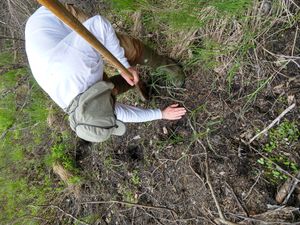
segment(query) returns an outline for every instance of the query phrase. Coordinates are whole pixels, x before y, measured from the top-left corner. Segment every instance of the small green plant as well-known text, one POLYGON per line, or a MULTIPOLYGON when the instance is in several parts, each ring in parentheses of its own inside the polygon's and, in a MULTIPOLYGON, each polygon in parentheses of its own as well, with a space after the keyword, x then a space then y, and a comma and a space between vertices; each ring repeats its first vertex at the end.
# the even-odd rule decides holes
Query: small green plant
POLYGON ((252 2, 251 0, 240 0, 236 1, 230 0, 231 1, 216 0, 212 1, 204 0, 199 1, 197 0, 180 0, 168 2, 161 1, 141 0, 143 1, 131 0, 112 0, 111 2, 112 8, 120 13, 121 12, 142 10, 146 12, 145 14, 149 17, 149 13, 153 18, 153 22, 164 24, 168 25, 172 30, 186 29, 194 27, 195 28, 199 28, 205 24, 205 18, 201 17, 203 14, 202 10, 211 7, 215 9, 218 13, 220 17, 225 16, 239 16, 244 14, 245 10, 251 6, 252 2))
POLYGON ((135 193, 135 190, 126 186, 120 186, 118 192, 120 194, 121 194, 124 201, 133 203, 137 203, 137 197, 135 193))
POLYGON ((125 190, 123 194, 123 197, 125 201, 133 203, 136 203, 137 201, 135 197, 135 194, 130 190, 125 190))
POLYGON ((2 51, 4 52, 0 52, 0 66, 3 66, 11 64, 12 60, 13 62, 13 57, 11 53, 7 51, 2 51))
POLYGON ((262 149, 266 154, 266 158, 260 158, 256 161, 260 164, 265 168, 265 175, 272 181, 276 183, 278 181, 287 179, 287 177, 278 166, 282 167, 286 170, 290 171, 291 173, 296 174, 299 170, 299 166, 293 161, 283 154, 279 149, 283 148, 287 148, 297 142, 300 136, 300 132, 295 122, 291 122, 287 120, 285 120, 276 128, 270 130, 268 137, 268 142, 263 145, 262 149))
POLYGON ((116 0, 112 0, 111 2, 114 9, 127 11, 128 10, 135 10, 137 7, 136 1, 134 0, 122 0, 124 1, 116 0))
POLYGON ((159 68, 151 73, 151 77, 152 79, 151 83, 153 88, 157 88, 154 86, 158 85, 169 86, 171 85, 171 78, 168 74, 163 71, 163 67, 159 68))
POLYGON ((140 185, 141 183, 141 182, 138 171, 137 170, 133 170, 132 174, 131 179, 130 179, 132 183, 136 186, 140 185))
POLYGON ((269 142, 264 145, 263 150, 270 153, 274 150, 280 145, 284 145, 288 146, 292 144, 293 142, 297 141, 300 135, 300 132, 295 123, 285 120, 285 121, 281 123, 277 129, 272 129, 269 133, 269 142))
POLYGON ((65 169, 71 172, 77 172, 77 170, 74 159, 67 153, 68 146, 66 143, 62 142, 63 143, 58 143, 52 146, 50 155, 46 157, 46 161, 48 165, 52 165, 55 162, 60 162, 64 168, 65 169))
POLYGON ((75 184, 80 184, 82 182, 82 178, 79 176, 75 176, 77 175, 73 176, 70 178, 69 178, 67 182, 70 184, 77 185, 75 184))

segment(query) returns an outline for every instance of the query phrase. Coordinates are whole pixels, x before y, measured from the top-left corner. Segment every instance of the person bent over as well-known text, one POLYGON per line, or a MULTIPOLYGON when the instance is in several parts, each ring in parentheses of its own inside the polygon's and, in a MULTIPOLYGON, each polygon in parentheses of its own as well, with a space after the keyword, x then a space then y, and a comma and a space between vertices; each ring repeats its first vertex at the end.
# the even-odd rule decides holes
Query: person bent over
POLYGON ((69 116, 70 126, 80 138, 92 142, 101 142, 106 140, 112 135, 122 135, 127 131, 124 123, 133 122, 143 122, 162 119, 171 120, 178 120, 187 112, 176 104, 171 105, 163 110, 157 109, 144 109, 115 102, 113 96, 123 93, 138 83, 139 79, 138 73, 134 66, 138 64, 148 65, 156 68, 162 66, 163 70, 171 76, 174 85, 179 86, 183 85, 184 75, 181 69, 171 59, 158 55, 150 48, 144 45, 138 40, 122 34, 116 34, 110 22, 100 15, 89 17, 71 4, 65 4, 66 7, 134 76, 130 77, 123 73, 119 75, 107 78, 104 73, 104 62, 100 54, 75 32, 62 22, 45 7, 41 7, 27 20, 25 31, 25 44, 28 60, 34 77, 38 83, 44 90, 69 116))

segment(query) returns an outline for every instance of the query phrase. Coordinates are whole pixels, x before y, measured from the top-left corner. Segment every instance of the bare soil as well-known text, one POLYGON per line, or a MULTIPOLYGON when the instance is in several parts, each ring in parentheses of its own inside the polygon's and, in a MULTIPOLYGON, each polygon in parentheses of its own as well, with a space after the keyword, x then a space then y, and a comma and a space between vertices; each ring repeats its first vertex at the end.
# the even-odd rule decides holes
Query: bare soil
MULTIPOLYGON (((228 92, 228 85, 225 79, 209 71, 204 71, 198 67, 188 71, 184 89, 156 88, 153 101, 162 107, 175 101, 179 102, 189 110, 189 115, 180 121, 172 122, 160 121, 144 124, 130 124, 124 137, 113 137, 110 142, 98 145, 86 144, 75 151, 81 156, 76 160, 87 180, 82 188, 83 193, 80 200, 76 199, 70 207, 80 207, 80 215, 98 214, 100 224, 215 224, 214 219, 220 217, 207 182, 207 171, 217 200, 226 218, 230 221, 242 224, 297 224, 300 220, 298 211, 299 199, 293 194, 288 204, 292 207, 280 209, 275 197, 280 184, 273 183, 264 176, 264 168, 256 161, 261 157, 254 149, 260 150, 266 142, 266 136, 256 140, 249 146, 244 143, 256 134, 256 128, 261 130, 271 123, 289 104, 285 101, 279 101, 279 97, 293 95, 299 105, 299 69, 291 62, 269 85, 260 91, 253 102, 247 104, 247 96, 258 88, 251 85, 251 78, 236 76, 232 90, 228 92), (242 87, 241 83, 249 83, 242 87)), ((295 29, 290 29, 279 34, 270 41, 270 51, 284 55, 294 43, 295 29)), ((291 121, 297 121, 299 117, 299 109, 295 108, 284 117, 291 121)), ((300 161, 299 152, 285 149, 298 164, 300 161)), ((294 54, 299 56, 299 49, 295 47, 294 54)), ((299 145, 292 149, 299 150, 299 145)))

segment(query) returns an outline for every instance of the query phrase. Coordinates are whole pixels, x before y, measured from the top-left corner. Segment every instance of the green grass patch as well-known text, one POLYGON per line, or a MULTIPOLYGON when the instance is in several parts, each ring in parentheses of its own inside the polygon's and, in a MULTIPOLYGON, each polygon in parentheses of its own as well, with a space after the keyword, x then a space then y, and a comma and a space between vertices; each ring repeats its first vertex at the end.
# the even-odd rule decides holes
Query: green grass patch
POLYGON ((0 66, 4 66, 12 63, 13 62, 13 58, 12 54, 6 51, 5 52, 1 52, 0 55, 0 66))
MULTIPOLYGON (((219 0, 210 1, 204 0, 178 0, 167 2, 162 1, 144 0, 140 1, 134 0, 113 0, 108 2, 111 6, 112 10, 116 11, 121 15, 125 12, 143 11, 143 16, 147 18, 143 21, 152 21, 152 23, 156 23, 156 26, 150 26, 151 27, 157 27, 158 24, 168 26, 172 30, 196 28, 202 27, 206 22, 209 16, 205 18, 200 16, 203 15, 203 10, 211 7, 218 11, 220 17, 225 16, 237 16, 243 15, 250 5, 251 6, 252 1, 248 0, 229 1, 219 0), (148 18, 153 17, 150 19, 148 18)), ((149 28, 149 23, 148 23, 146 28, 149 28)))
MULTIPOLYGON (((39 220, 34 219, 35 216, 39 216, 42 210, 38 205, 46 204, 56 194, 60 192, 58 185, 53 183, 49 170, 49 166, 44 162, 43 157, 48 153, 51 146, 52 135, 47 127, 46 120, 48 113, 49 100, 31 77, 28 69, 11 70, 0 76, 0 139, 0 200, 1 204, 0 209, 0 218, 1 224, 7 224, 11 223, 18 224, 39 224, 39 220)), ((0 53, 0 65, 6 65, 11 63, 12 57, 7 53, 0 53)))

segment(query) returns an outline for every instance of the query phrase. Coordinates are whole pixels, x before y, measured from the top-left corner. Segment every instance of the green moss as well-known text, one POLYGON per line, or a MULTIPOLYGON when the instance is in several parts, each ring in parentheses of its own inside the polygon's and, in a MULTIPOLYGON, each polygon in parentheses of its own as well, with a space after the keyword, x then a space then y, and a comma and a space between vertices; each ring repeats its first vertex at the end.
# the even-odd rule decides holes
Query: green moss
MULTIPOLYGON (((47 108, 48 100, 40 89, 32 79, 30 81, 32 88, 27 91, 18 91, 23 85, 28 85, 28 80, 31 79, 27 69, 20 69, 16 70, 12 70, 0 76, 0 90, 1 94, 0 103, 0 134, 1 138, 0 145, 0 200, 1 204, 0 209, 0 218, 1 224, 8 224, 12 222, 16 224, 39 224, 33 217, 39 215, 41 209, 37 205, 45 204, 56 192, 49 176, 48 167, 41 158, 49 140, 49 132, 46 127, 47 108)), ((0 54, 0 65, 6 65, 10 63, 12 58, 10 54, 0 54)))

